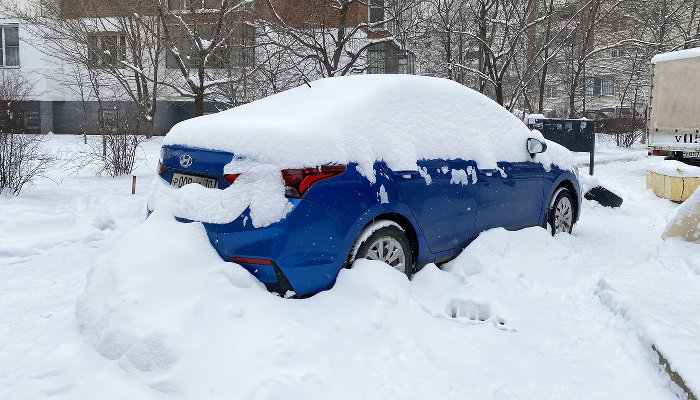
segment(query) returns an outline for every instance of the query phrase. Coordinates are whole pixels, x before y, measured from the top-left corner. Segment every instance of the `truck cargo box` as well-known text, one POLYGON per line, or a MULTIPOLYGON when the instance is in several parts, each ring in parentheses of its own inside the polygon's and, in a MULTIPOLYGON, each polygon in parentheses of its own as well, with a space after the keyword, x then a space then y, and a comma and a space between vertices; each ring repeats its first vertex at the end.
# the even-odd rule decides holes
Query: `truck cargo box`
POLYGON ((651 86, 647 116, 647 146, 650 154, 664 155, 668 154, 672 158, 681 159, 688 158, 694 161, 700 160, 700 48, 696 48, 657 55, 652 59, 651 76, 651 86))

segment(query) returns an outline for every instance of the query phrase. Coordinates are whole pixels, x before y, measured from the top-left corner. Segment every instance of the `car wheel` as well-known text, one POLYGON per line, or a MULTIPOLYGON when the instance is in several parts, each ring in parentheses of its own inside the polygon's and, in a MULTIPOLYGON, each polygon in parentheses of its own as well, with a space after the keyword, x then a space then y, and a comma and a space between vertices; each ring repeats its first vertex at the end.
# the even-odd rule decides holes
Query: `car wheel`
POLYGON ((550 227, 552 235, 562 232, 571 233, 574 222, 574 207, 573 199, 569 190, 565 188, 561 188, 555 192, 554 198, 550 205, 547 215, 547 222, 550 227))
POLYGON ((390 221, 380 221, 379 223, 369 227, 360 236, 357 243, 354 247, 355 251, 350 255, 350 263, 357 259, 365 259, 378 260, 386 263, 401 272, 405 274, 410 278, 413 273, 413 254, 408 240, 404 230, 394 223, 390 221), (381 223, 386 223, 383 227, 381 223))

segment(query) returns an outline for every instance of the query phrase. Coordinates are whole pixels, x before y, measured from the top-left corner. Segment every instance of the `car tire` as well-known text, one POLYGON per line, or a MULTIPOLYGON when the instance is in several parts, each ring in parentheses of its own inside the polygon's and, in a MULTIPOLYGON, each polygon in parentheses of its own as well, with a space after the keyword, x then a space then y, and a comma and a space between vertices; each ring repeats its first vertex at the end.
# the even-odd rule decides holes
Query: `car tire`
POLYGON ((350 254, 348 266, 356 259, 370 259, 382 261, 388 264, 404 274, 410 279, 413 273, 413 253, 408 239, 405 232, 396 224, 388 221, 390 224, 378 228, 368 235, 364 232, 359 236, 358 241, 353 247, 354 251, 350 254))
POLYGON ((569 190, 565 188, 560 188, 555 193, 553 199, 550 203, 547 214, 547 218, 546 222, 552 235, 562 232, 571 233, 575 219, 575 208, 573 198, 569 190))

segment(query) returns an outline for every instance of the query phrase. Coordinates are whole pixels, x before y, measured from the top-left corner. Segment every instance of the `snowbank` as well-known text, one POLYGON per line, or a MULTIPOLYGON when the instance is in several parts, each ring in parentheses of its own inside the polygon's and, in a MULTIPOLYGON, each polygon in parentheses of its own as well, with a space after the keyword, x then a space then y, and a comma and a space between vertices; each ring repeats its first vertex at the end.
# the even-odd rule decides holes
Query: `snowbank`
MULTIPOLYGON (((675 399, 645 346, 640 345, 635 327, 642 327, 649 342, 654 342, 691 387, 700 394, 700 309, 700 263, 696 244, 676 239, 661 241, 660 234, 680 205, 655 197, 644 189, 646 167, 653 159, 597 165, 596 176, 604 186, 619 189, 626 203, 616 210, 587 201, 573 235, 561 234, 551 239, 539 228, 510 233, 499 229, 483 234, 448 272, 429 265, 410 282, 383 264, 361 262, 342 272, 334 289, 305 300, 283 300, 268 294, 240 268, 211 257, 198 224, 175 224, 159 218, 123 235, 143 220, 146 188, 158 162, 159 137, 145 143, 146 162, 140 162, 136 195, 131 195, 131 177, 105 178, 83 169, 76 177, 62 165, 17 198, 0 197, 0 354, 0 398, 14 400, 56 398, 76 400, 171 399, 297 399, 490 399, 675 399), (109 332, 121 332, 125 349, 112 353, 117 362, 104 357, 92 346, 109 332), (622 306, 615 315, 597 298, 603 278, 622 306), (86 324, 81 335, 76 326, 76 299, 82 291, 78 321, 86 324), (86 288, 85 271, 97 264, 86 288), (161 305, 150 291, 164 297, 161 305), (113 246, 119 238, 130 241, 113 246), (147 347, 159 355, 147 355, 147 347)), ((54 135, 48 143, 67 164, 74 163, 83 136, 54 135)))
POLYGON ((690 49, 676 51, 659 54, 656 55, 652 58, 651 63, 654 64, 661 62, 683 59, 696 57, 700 56, 700 48, 694 48, 690 49))
POLYGON ((693 193, 679 208, 676 214, 669 222, 666 227, 662 236, 664 239, 672 237, 679 237, 686 241, 700 243, 700 189, 696 189, 693 193))
MULTIPOLYGON (((697 256, 699 245, 678 240, 669 240, 658 246, 652 246, 658 257, 634 261, 634 267, 624 266, 608 274, 599 281, 596 293, 603 303, 613 311, 622 319, 628 321, 648 348, 655 346, 668 361, 672 370, 680 375, 689 389, 696 395, 700 392, 700 322, 697 317, 700 313, 700 292, 697 287, 700 280, 700 261, 697 256)), ((686 398, 677 387, 678 398, 686 398)), ((650 350, 650 355, 655 362, 656 356, 650 350)))
MULTIPOLYGON (((373 181, 373 162, 383 160, 393 170, 417 170, 416 160, 438 158, 475 160, 480 168, 494 169, 497 161, 527 161, 531 159, 525 147, 528 137, 543 139, 539 132, 531 132, 519 119, 485 96, 450 80, 407 75, 359 75, 321 79, 300 87, 222 112, 181 122, 172 128, 164 140, 165 145, 177 144, 227 151, 255 161, 287 168, 296 168, 338 163, 357 162, 359 171, 373 181)), ((570 168, 571 163, 565 153, 555 151, 537 158, 539 162, 570 168)))
POLYGON ((117 360, 125 370, 154 371, 166 369, 178 359, 179 355, 175 350, 179 344, 167 339, 184 323, 196 315, 203 295, 226 302, 224 294, 231 285, 245 288, 258 287, 263 291, 262 285, 240 266, 222 261, 209 242, 202 224, 179 224, 169 215, 156 211, 147 221, 122 238, 88 275, 88 283, 76 306, 76 315, 81 332, 101 355, 111 360, 117 360), (157 240, 166 232, 168 240, 157 240))
POLYGON ((153 398, 165 393, 170 398, 239 398, 243 399, 414 398, 497 398, 501 399, 585 397, 591 399, 625 398, 651 399, 670 398, 661 380, 627 330, 609 329, 617 317, 595 302, 589 293, 572 292, 567 276, 556 273, 575 257, 570 249, 539 227, 512 233, 499 228, 483 234, 443 271, 429 264, 409 282, 405 275, 378 261, 358 260, 350 270, 342 270, 333 289, 305 300, 286 300, 269 293, 242 267, 218 260, 200 223, 182 224, 157 211, 143 224, 126 235, 94 268, 75 309, 81 332, 100 354, 119 365, 132 379, 140 381, 153 398), (167 240, 157 240, 167 231, 167 240))

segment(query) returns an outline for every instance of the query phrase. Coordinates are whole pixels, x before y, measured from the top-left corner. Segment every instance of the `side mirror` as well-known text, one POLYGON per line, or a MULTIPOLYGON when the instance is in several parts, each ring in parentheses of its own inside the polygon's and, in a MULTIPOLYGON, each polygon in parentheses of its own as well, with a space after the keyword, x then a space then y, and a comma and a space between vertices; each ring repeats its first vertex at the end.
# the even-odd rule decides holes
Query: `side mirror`
POLYGON ((547 147, 546 143, 534 138, 529 138, 527 141, 527 149, 531 156, 534 156, 534 154, 542 153, 546 151, 547 147))

